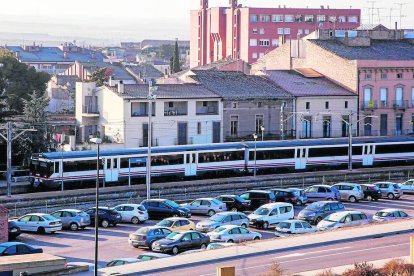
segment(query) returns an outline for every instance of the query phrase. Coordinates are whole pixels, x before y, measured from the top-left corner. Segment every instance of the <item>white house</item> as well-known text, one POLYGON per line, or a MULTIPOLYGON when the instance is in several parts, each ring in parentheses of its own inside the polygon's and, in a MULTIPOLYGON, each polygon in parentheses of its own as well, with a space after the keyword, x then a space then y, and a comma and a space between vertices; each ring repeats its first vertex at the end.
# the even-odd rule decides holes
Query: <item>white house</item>
MULTIPOLYGON (((111 86, 96 87, 94 82, 85 83, 79 82, 76 85, 76 117, 77 123, 80 127, 81 141, 85 142, 92 136, 100 136, 112 147, 126 147, 124 148, 147 146, 148 140, 148 85, 140 84, 128 85, 121 83, 111 86)), ((222 122, 222 102, 220 96, 198 84, 168 84, 166 85, 159 85, 154 94, 156 98, 152 105, 152 146, 160 146, 223 142, 222 122)))

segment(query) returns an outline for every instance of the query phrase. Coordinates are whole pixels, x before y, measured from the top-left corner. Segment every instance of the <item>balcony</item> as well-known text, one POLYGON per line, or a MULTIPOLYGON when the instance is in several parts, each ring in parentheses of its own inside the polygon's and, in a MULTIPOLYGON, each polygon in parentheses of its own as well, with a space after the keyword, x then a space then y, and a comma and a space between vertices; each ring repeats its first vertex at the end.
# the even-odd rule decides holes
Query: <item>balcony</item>
POLYGON ((378 109, 378 103, 375 101, 364 101, 360 103, 360 106, 361 110, 374 110, 378 109))
POLYGON ((89 105, 84 105, 83 104, 82 109, 83 116, 92 117, 98 117, 100 113, 97 106, 89 105))
POLYGON ((404 110, 408 108, 409 106, 409 101, 405 100, 396 100, 398 101, 393 101, 393 105, 391 106, 395 109, 393 110, 404 110))
POLYGON ((204 102, 197 102, 196 105, 196 115, 217 115, 219 114, 218 107, 218 102, 216 101, 206 101, 204 102))
POLYGON ((164 116, 184 116, 188 114, 187 102, 165 102, 164 105, 164 116))

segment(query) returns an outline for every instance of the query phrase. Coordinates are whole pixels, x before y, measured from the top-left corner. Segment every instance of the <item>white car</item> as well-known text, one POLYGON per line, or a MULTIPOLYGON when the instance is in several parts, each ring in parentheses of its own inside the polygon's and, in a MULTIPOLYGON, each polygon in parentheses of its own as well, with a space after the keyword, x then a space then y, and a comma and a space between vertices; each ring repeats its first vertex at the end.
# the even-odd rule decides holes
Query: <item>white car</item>
POLYGON ((355 226, 367 224, 369 223, 369 221, 366 214, 362 212, 356 211, 344 211, 340 212, 334 213, 328 216, 317 224, 317 228, 320 230, 327 230, 340 228, 345 227, 355 226))
POLYGON ((115 206, 113 209, 117 211, 121 215, 122 219, 121 218, 122 222, 129 222, 134 224, 143 223, 147 220, 148 220, 148 213, 146 209, 143 205, 137 204, 120 204, 122 205, 115 206))
POLYGON ((288 203, 270 203, 262 206, 252 213, 253 214, 248 215, 249 224, 256 227, 260 227, 266 229, 270 226, 286 220, 294 218, 294 209, 292 204, 288 203))
POLYGON ((218 228, 211 232, 207 233, 207 236, 209 236, 211 242, 225 242, 232 243, 237 242, 235 243, 253 240, 259 240, 263 237, 259 232, 251 231, 243 227, 234 225, 225 225, 218 228))
POLYGON ((46 233, 54 233, 58 231, 62 230, 62 224, 61 220, 57 219, 53 216, 49 214, 41 213, 31 213, 33 214, 28 214, 21 217, 16 220, 14 220, 17 226, 23 231, 36 232, 41 234, 46 233))
POLYGON ((406 212, 399 209, 393 209, 389 208, 387 209, 383 209, 377 212, 376 213, 373 217, 373 220, 379 222, 394 220, 401 219, 406 219, 411 217, 406 213, 406 212))
POLYGON ((312 226, 307 222, 300 220, 286 220, 288 221, 283 221, 278 224, 276 228, 276 235, 290 234, 299 234, 312 233, 318 231, 317 227, 312 226))
POLYGON ((408 193, 406 194, 414 193, 414 179, 409 179, 411 180, 408 180, 404 182, 399 184, 401 187, 403 193, 408 193))

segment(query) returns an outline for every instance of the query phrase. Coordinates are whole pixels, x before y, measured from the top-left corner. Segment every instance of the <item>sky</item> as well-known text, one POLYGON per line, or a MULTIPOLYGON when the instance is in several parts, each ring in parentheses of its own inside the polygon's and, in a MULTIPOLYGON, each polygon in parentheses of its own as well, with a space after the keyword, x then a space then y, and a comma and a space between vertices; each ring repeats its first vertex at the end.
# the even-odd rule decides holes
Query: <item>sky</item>
MULTIPOLYGON (((199 8, 199 0, 119 0, 115 1, 95 0, 72 0, 68 1, 52 0, 1 0, 0 19, 0 43, 5 34, 13 33, 15 37, 21 38, 30 37, 30 34, 40 34, 61 37, 92 38, 119 41, 139 41, 143 39, 189 39, 190 27, 190 10, 199 8)), ((360 8, 363 12, 363 23, 370 23, 370 13, 368 8, 374 6, 374 23, 380 22, 388 27, 390 21, 389 17, 391 8, 392 21, 399 21, 400 9, 395 3, 402 0, 378 0, 374 2, 369 0, 277 0, 238 0, 243 6, 268 7, 276 7, 280 5, 290 7, 318 7, 322 5, 328 5, 332 8, 360 8)), ((403 6, 402 28, 414 28, 414 16, 408 16, 410 11, 414 10, 414 0, 403 6)), ((228 6, 228 0, 210 0, 210 6, 228 6)))

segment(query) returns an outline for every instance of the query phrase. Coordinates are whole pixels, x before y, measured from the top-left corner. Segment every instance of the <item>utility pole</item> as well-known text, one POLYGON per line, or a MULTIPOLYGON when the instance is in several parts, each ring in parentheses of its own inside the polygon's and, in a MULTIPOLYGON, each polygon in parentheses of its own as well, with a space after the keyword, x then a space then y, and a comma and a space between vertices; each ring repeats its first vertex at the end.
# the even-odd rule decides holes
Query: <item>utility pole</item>
POLYGON ((156 100, 156 96, 152 93, 157 90, 157 86, 152 85, 154 84, 150 80, 149 84, 148 97, 147 95, 148 105, 148 141, 147 150, 148 148, 147 155, 148 153, 147 160, 147 164, 146 169, 147 167, 146 181, 147 199, 151 199, 151 186, 150 188, 151 182, 151 157, 152 135, 152 102, 156 100))
POLYGON ((7 196, 11 198, 11 192, 12 172, 12 142, 26 132, 30 131, 33 132, 37 130, 33 129, 34 128, 28 129, 19 129, 19 134, 18 132, 14 138, 13 135, 13 126, 12 122, 8 121, 5 127, 0 127, 0 130, 6 130, 6 135, 1 134, 0 132, 0 137, 1 137, 6 141, 7 145, 7 196))
POLYGON ((408 4, 406 3, 398 2, 400 3, 393 3, 398 6, 399 6, 400 13, 399 14, 399 29, 402 29, 402 18, 405 17, 402 13, 403 7, 408 4))

